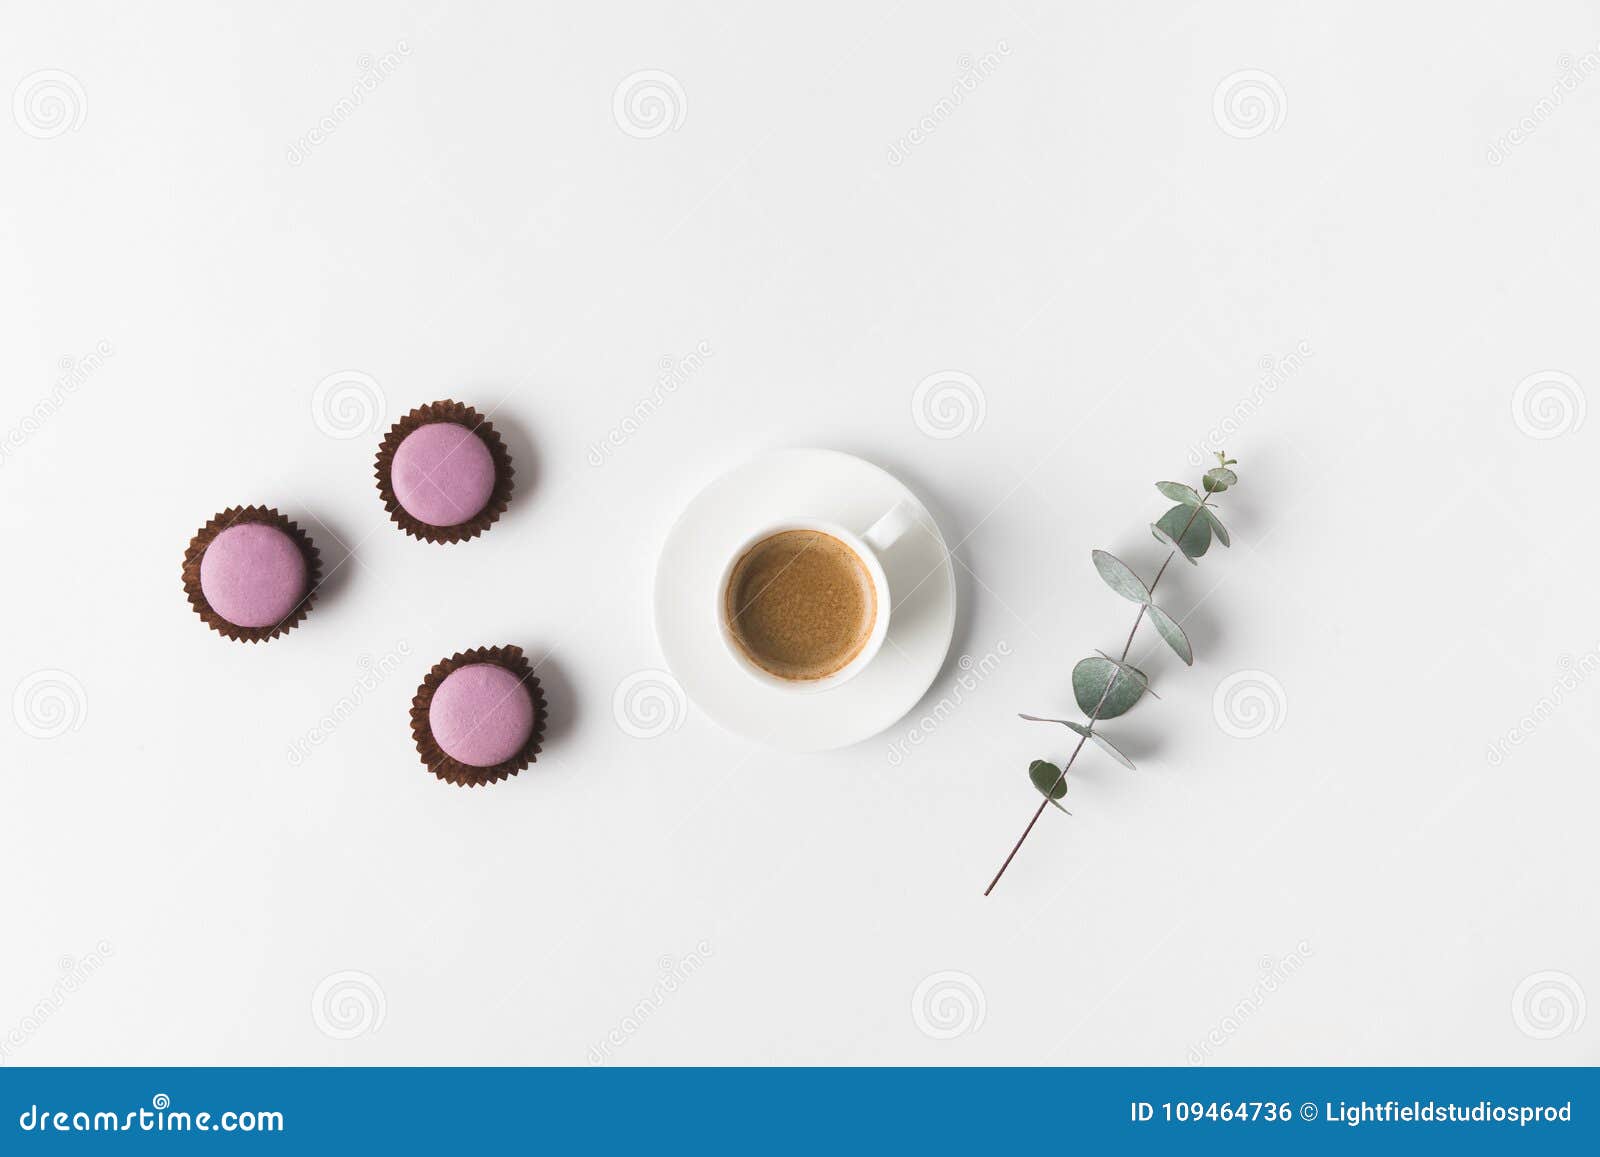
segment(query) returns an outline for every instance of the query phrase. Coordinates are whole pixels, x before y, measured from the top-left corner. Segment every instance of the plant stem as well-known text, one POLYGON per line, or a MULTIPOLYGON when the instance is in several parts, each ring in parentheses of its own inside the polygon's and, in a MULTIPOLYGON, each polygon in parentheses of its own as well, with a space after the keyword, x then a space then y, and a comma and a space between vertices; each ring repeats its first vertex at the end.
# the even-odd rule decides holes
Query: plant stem
MULTIPOLYGON (((1064 765, 1058 778, 1044 794, 1044 798, 983 894, 987 897, 994 889, 1047 807, 1055 790, 1065 779, 1068 772, 1087 741, 1088 736, 1080 736, 1078 743, 1064 765)), ((1091 731, 1110 692, 1121 672, 1121 664, 1125 663, 1138 629, 1144 618, 1149 604, 1142 604, 1122 651, 1118 666, 1108 679, 1107 685, 1089 718, 1089 726, 1091 731)), ((1207 491, 1178 536, 1177 541, 1181 544, 1196 519, 1209 501, 1212 492, 1207 491)), ((1152 595, 1177 551, 1173 550, 1158 570, 1148 589, 1152 595)))

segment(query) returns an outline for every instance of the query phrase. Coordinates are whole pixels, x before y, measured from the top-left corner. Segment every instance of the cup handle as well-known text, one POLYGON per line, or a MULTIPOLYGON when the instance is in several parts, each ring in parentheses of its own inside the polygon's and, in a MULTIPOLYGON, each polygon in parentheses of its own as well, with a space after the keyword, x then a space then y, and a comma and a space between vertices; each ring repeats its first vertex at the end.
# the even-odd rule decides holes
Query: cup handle
POLYGON ((862 539, 877 553, 882 554, 904 535, 916 522, 913 511, 909 503, 903 501, 898 503, 880 518, 861 535, 862 539))

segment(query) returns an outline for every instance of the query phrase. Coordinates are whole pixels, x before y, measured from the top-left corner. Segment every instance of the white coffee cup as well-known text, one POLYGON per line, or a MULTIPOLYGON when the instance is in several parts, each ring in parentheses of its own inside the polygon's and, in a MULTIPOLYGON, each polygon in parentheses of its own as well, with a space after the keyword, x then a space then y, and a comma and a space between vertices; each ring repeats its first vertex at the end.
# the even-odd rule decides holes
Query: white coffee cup
POLYGON ((745 537, 732 552, 716 586, 717 620, 725 648, 739 668, 759 683, 797 693, 813 693, 837 687, 860 673, 875 657, 887 636, 891 610, 889 586, 880 557, 916 523, 910 503, 898 503, 859 535, 826 519, 798 518, 772 523, 745 537), (727 588, 740 561, 755 546, 774 535, 791 531, 816 531, 838 539, 858 557, 868 573, 874 589, 876 611, 871 631, 864 645, 851 661, 833 673, 818 679, 787 679, 758 666, 738 644, 727 610, 727 588))

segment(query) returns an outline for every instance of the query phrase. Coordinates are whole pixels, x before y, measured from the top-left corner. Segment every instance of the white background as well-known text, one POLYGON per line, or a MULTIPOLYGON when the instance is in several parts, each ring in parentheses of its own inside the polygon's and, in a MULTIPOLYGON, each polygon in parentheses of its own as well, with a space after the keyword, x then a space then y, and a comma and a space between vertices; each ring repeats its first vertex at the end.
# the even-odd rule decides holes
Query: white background
POLYGON ((1013 4, 990 5, 514 5, 13 5, 0 47, 4 91, 54 69, 69 124, 17 106, 0 123, 0 306, 6 621, 0 649, 0 876, 6 881, 0 1012, 6 1062, 585 1063, 612 1031, 611 1063, 1173 1063, 1215 1032, 1207 1063, 1583 1062, 1600 1056, 1600 939, 1594 913, 1599 618, 1594 611, 1596 414, 1597 157, 1600 18, 1585 4, 1417 6, 1013 4), (754 451, 787 444, 839 447, 889 467, 926 498, 956 550, 962 609, 950 662, 915 714, 881 737, 824 757, 761 751, 689 710, 655 739, 630 736, 613 715, 617 685, 660 662, 649 616, 654 558, 675 513, 704 484, 754 451), (1025 764, 1066 755, 1066 732, 1014 718, 1070 711, 1070 665, 1123 639, 1134 612, 1096 578, 1088 551, 1104 546, 1151 573, 1157 478, 1197 479, 1191 449, 1243 406, 1227 444, 1243 481, 1222 506, 1236 543, 1164 578, 1161 595, 1195 640, 1194 670, 1138 641, 1161 696, 1107 727, 1141 766, 1129 773, 1087 753, 1073 772, 1072 819, 1048 813, 992 898, 980 892, 1036 805, 1025 764), (380 431, 411 406, 449 395, 491 411, 520 471, 511 511, 483 540, 447 549, 411 541, 385 520, 370 474, 380 431), (538 765, 492 790, 457 790, 424 774, 405 710, 428 665, 458 648, 504 641, 539 655, 555 718, 538 765), (233 645, 204 629, 182 597, 178 567, 189 535, 219 508, 272 503, 311 529, 333 574, 308 622, 269 646, 233 645), (706 363, 595 467, 590 450, 654 391, 660 364, 705 344, 706 363), (943 439, 911 405, 919 381, 964 372, 984 399, 943 439), (670 73, 673 128, 616 115, 617 86, 646 69, 670 73), (317 383, 346 370, 371 376, 384 415, 318 408, 317 383), (1216 690, 1241 670, 1267 691, 1247 721, 1216 690), (399 64, 346 115, 334 110, 386 52, 399 64), (355 693, 361 701, 295 765, 289 750, 355 693), (1244 71, 1265 108, 1217 106, 1218 87, 1244 71), (1272 961, 1299 965, 1234 1023, 1272 961), (57 380, 105 341, 114 352, 66 392, 57 380), (659 1001, 652 986, 691 954, 698 967, 659 1001), (892 165, 890 150, 926 117, 933 128, 892 165), (963 688, 959 657, 1001 661, 963 688), (895 766, 891 745, 916 726, 925 737, 895 766))

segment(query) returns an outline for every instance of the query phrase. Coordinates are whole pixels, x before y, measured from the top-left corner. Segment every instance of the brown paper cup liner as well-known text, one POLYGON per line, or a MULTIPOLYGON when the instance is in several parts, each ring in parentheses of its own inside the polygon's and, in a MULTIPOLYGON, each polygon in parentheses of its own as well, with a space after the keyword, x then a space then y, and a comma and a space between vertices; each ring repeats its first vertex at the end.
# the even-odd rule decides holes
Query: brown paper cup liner
POLYGON ((514 775, 536 760, 546 727, 546 702, 539 682, 521 649, 515 646, 496 646, 459 652, 437 663, 430 671, 414 697, 411 709, 411 725, 418 752, 429 771, 445 782, 470 787, 494 783, 514 775), (526 744, 515 756, 493 767, 476 767, 461 763, 447 755, 437 744, 431 731, 429 712, 434 695, 447 676, 461 666, 493 662, 517 675, 530 694, 534 710, 533 726, 526 744))
POLYGON ((378 490, 393 521, 410 536, 436 543, 453 543, 475 538, 493 524, 507 508, 513 489, 513 470, 509 453, 492 425, 472 407, 452 400, 443 400, 413 409, 392 426, 381 443, 375 462, 378 490), (391 477, 393 458, 401 443, 409 434, 421 426, 440 422, 455 423, 473 431, 487 447, 495 464, 496 482, 487 503, 473 518, 452 526, 440 527, 417 520, 402 507, 394 493, 391 477))
POLYGON ((298 525, 270 507, 257 506, 239 507, 229 507, 213 517, 194 535, 185 551, 182 569, 183 586, 189 602, 201 619, 215 631, 234 641, 260 642, 272 639, 291 630, 305 618, 314 602, 321 576, 320 555, 310 538, 298 525), (288 534, 300 549, 307 566, 307 590, 288 616, 274 625, 254 628, 235 625, 214 611, 204 597, 200 582, 201 559, 210 543, 225 530, 237 524, 261 523, 273 526, 288 534))

